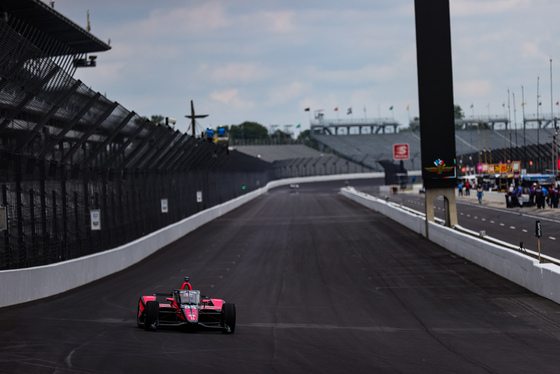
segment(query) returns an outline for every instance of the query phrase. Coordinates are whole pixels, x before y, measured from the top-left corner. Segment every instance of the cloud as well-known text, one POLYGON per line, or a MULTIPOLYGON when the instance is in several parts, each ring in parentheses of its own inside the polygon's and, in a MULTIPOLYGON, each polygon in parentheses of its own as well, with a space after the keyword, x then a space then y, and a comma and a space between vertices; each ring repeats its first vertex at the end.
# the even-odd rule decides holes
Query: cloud
POLYGON ((486 95, 490 92, 491 85, 490 81, 486 80, 470 80, 468 81, 455 81, 454 86, 455 96, 461 97, 465 96, 470 97, 480 97, 486 95))
MULTIPOLYGON (((242 82, 243 83, 259 81, 265 78, 269 75, 269 69, 262 68, 258 63, 229 63, 210 72, 209 75, 213 81, 220 83, 242 82)), ((204 66, 202 70, 205 70, 204 66)))
POLYGON ((450 12, 452 16, 457 16, 464 17, 499 13, 501 14, 513 11, 518 11, 523 8, 530 7, 532 2, 531 0, 456 0, 450 0, 450 12))
POLYGON ((97 89, 102 89, 102 84, 107 84, 113 82, 121 77, 121 73, 126 69, 127 64, 123 61, 108 63, 105 62, 101 63, 94 69, 83 69, 79 70, 80 75, 76 74, 76 78, 83 80, 87 84, 91 84, 95 82, 97 86, 97 89))
MULTIPOLYGON (((98 68, 77 70, 76 77, 131 109, 148 114, 184 112, 191 97, 209 117, 206 121, 217 123, 232 123, 249 119, 262 123, 305 123, 316 109, 325 109, 325 116, 336 117, 334 106, 345 110, 352 105, 354 117, 361 116, 365 105, 368 117, 393 116, 404 125, 417 114, 418 97, 415 35, 414 2, 409 0, 360 0, 344 3, 331 1, 317 2, 286 0, 282 1, 170 0, 152 1, 136 0, 133 7, 123 2, 100 0, 92 2, 57 0, 56 9, 69 18, 84 25, 86 9, 91 10, 94 35, 103 40, 111 37, 113 50, 98 54, 98 68), (312 113, 303 112, 306 107, 311 107, 312 113)), ((525 98, 537 96, 537 77, 541 77, 540 92, 546 102, 550 100, 548 85, 550 57, 554 59, 554 103, 560 97, 558 66, 560 44, 555 18, 560 12, 560 2, 553 0, 450 0, 454 85, 454 100, 466 109, 472 103, 481 110, 483 104, 500 113, 509 89, 519 99, 523 85, 525 98)))
POLYGON ((139 24, 131 25, 135 27, 129 31, 141 33, 143 38, 154 39, 188 36, 200 35, 229 26, 231 22, 222 3, 214 1, 210 1, 194 7, 173 7, 157 9, 150 13, 149 18, 142 20, 139 24))
POLYGON ((225 89, 227 90, 214 91, 210 94, 210 98, 214 100, 228 105, 236 109, 243 108, 251 108, 255 105, 249 101, 245 101, 240 97, 238 89, 225 89))
POLYGON ((550 55, 545 53, 540 49, 538 41, 529 41, 522 43, 522 47, 523 57, 530 59, 535 60, 545 61, 549 59, 550 55))
POLYGON ((307 90, 305 85, 300 82, 292 82, 291 84, 276 87, 270 90, 269 95, 270 98, 268 104, 273 105, 282 104, 291 100, 297 99, 307 90))
POLYGON ((288 33, 294 31, 295 27, 293 23, 294 11, 281 11, 279 12, 264 12, 259 15, 259 17, 262 21, 264 25, 266 25, 268 29, 274 32, 284 33, 288 33))

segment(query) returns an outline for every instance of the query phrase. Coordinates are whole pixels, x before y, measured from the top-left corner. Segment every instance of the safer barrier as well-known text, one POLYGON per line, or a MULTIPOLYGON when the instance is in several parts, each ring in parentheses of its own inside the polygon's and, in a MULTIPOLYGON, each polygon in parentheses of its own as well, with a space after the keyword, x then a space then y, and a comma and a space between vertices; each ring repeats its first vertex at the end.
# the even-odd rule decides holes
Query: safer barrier
MULTIPOLYGON (((429 240, 456 254, 505 278, 539 295, 560 304, 560 267, 550 263, 541 263, 537 260, 529 256, 500 245, 494 244, 434 222, 429 222, 429 240)), ((412 230, 426 237, 426 227, 424 218, 383 200, 360 192, 350 188, 343 188, 341 191, 342 195, 386 216, 412 230)))

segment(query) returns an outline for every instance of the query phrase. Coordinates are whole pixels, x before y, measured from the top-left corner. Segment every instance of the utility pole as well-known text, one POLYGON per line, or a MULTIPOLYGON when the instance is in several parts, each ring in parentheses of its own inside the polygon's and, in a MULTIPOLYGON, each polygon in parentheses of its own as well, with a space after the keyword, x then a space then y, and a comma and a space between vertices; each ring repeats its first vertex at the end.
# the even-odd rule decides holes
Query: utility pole
POLYGON ((185 117, 191 119, 192 132, 192 136, 195 137, 196 137, 195 123, 195 119, 198 118, 204 118, 208 116, 208 114, 200 115, 195 115, 193 100, 190 101, 191 107, 191 115, 185 115, 185 117))

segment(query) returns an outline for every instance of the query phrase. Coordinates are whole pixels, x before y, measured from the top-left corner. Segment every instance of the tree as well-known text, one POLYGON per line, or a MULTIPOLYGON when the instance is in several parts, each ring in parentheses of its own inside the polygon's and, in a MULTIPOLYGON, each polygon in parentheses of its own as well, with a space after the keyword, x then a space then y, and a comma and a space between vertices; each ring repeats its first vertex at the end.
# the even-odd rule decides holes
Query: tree
MULTIPOLYGON (((465 117, 464 113, 462 109, 459 105, 454 105, 454 118, 457 119, 461 120, 462 119, 465 117)), ((458 130, 462 129, 462 125, 458 124, 456 126, 455 124, 455 129, 458 130)))
POLYGON ((287 133, 280 130, 276 130, 272 135, 271 133, 271 139, 276 143, 280 143, 285 142, 291 140, 291 135, 287 133))
MULTIPOLYGON (((465 115, 460 105, 454 105, 454 119, 462 119, 466 116, 465 115)), ((414 125, 414 127, 412 123, 408 126, 410 131, 415 131, 419 130, 419 124, 418 126, 414 125)), ((415 117, 413 121, 419 121, 419 117, 415 117)), ((459 129, 462 127, 459 125, 454 128, 459 129)))
POLYGON ((150 121, 157 124, 161 125, 165 124, 165 118, 163 115, 159 115, 159 114, 157 115, 152 115, 150 121))
POLYGON ((319 145, 315 139, 311 137, 311 129, 310 131, 309 129, 304 131, 299 134, 297 139, 297 143, 303 144, 307 146, 315 149, 319 149, 319 145))
POLYGON ((149 121, 156 125, 163 126, 165 126, 165 118, 163 115, 159 114, 157 115, 151 115, 151 117, 149 118, 145 116, 140 117, 144 120, 149 121))
POLYGON ((257 140, 268 139, 268 129, 262 125, 256 122, 246 121, 238 125, 232 125, 229 130, 229 136, 235 139, 239 139, 248 140, 246 139, 257 140))
POLYGON ((408 131, 415 132, 420 130, 419 117, 415 117, 412 119, 414 120, 409 123, 409 127, 408 128, 404 128, 399 131, 403 132, 408 131))

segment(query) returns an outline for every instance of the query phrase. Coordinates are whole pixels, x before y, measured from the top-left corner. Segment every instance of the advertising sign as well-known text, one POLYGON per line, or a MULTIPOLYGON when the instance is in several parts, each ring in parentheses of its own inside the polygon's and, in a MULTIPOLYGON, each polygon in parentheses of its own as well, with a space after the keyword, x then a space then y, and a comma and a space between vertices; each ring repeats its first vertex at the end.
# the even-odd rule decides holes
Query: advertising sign
POLYGON ((93 209, 91 210, 90 210, 91 230, 101 230, 101 221, 100 210, 98 209, 93 209))
POLYGON ((396 160, 408 160, 410 152, 409 151, 409 144, 404 143, 402 144, 394 144, 393 147, 393 159, 396 160))

